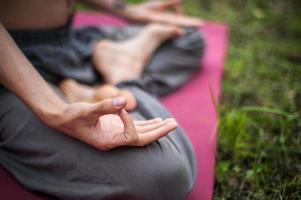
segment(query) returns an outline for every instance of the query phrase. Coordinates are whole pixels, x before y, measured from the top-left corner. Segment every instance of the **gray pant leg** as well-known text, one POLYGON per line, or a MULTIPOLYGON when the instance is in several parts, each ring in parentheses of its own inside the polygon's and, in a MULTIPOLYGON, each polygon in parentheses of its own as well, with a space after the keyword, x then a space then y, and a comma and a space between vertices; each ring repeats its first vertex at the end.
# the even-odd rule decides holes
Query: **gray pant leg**
MULTIPOLYGON (((124 87, 132 91, 136 98, 138 103, 138 107, 132 114, 135 119, 150 119, 158 117, 167 118, 171 117, 171 114, 167 110, 158 100, 155 96, 149 94, 142 90, 134 84, 130 83, 124 87)), ((166 139, 176 146, 173 146, 182 154, 188 169, 189 169, 189 177, 191 185, 189 186, 189 190, 191 190, 195 180, 196 176, 195 160, 193 147, 185 133, 183 129, 179 125, 179 127, 161 140, 166 139)))
MULTIPOLYGON (((170 40, 162 44, 155 52, 145 67, 144 73, 140 80, 138 80, 139 84, 144 87, 145 90, 157 96, 165 95, 172 92, 180 87, 190 79, 196 72, 200 70, 200 60, 203 54, 205 45, 203 36, 198 29, 191 28, 187 28, 184 35, 178 38, 170 40)), ((103 35, 113 40, 121 41, 127 39, 136 35, 144 27, 136 26, 130 26, 128 27, 99 27, 103 35)))
MULTIPOLYGON (((145 67, 145 70, 142 77, 138 81, 141 86, 150 93, 160 96, 165 95, 179 88, 191 78, 196 72, 200 70, 200 60, 203 54, 204 46, 204 38, 198 29, 191 28, 187 28, 184 35, 178 38, 167 41, 160 46, 154 53, 154 54, 149 60, 145 67)), ((109 39, 116 41, 123 41, 137 35, 143 28, 143 26, 110 27, 97 27, 86 27, 81 29, 77 29, 77 40, 82 41, 87 41, 83 38, 90 38, 91 43, 95 43, 95 40, 99 40, 99 37, 109 39)), ((90 48, 88 48, 80 42, 80 45, 76 45, 82 52, 89 51, 83 54, 91 55, 90 48)))
POLYGON ((174 91, 185 84, 186 82, 190 80, 193 75, 200 70, 200 60, 203 54, 204 46, 204 40, 202 34, 196 29, 186 29, 186 34, 179 38, 168 41, 161 45, 152 57, 149 62, 145 69, 144 75, 139 82, 145 87, 147 91, 158 96, 166 95, 174 91))
MULTIPOLYGON (((195 170, 193 154, 190 143, 184 135, 181 129, 177 129, 165 137, 144 147, 122 147, 106 152, 97 150, 92 147, 49 128, 42 123, 17 97, 5 90, 1 90, 0 97, 0 163, 12 173, 23 185, 29 189, 49 194, 62 199, 87 199, 91 200, 112 199, 178 200, 184 199, 193 184, 195 170)), ((132 115, 139 118, 164 117, 169 115, 155 99, 134 86, 128 86, 136 94, 139 104, 139 110, 132 115)))

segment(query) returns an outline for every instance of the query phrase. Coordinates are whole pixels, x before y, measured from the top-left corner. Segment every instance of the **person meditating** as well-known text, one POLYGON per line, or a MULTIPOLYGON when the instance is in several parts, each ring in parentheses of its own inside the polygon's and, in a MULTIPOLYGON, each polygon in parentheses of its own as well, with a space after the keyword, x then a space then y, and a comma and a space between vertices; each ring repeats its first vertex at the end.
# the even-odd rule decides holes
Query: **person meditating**
POLYGON ((0 103, 0 164, 13 174, 22 185, 31 190, 47 194, 60 199, 128 199, 171 200, 184 199, 192 188, 196 174, 193 149, 186 135, 156 97, 169 93, 182 85, 197 70, 204 43, 201 34, 194 28, 203 22, 197 19, 169 12, 169 8, 179 9, 180 1, 149 2, 130 6, 119 0, 81 0, 80 2, 97 9, 103 9, 141 24, 122 27, 104 27, 88 26, 75 29, 71 27, 73 12, 73 1, 61 0, 1 0, 0 5, 0 103))

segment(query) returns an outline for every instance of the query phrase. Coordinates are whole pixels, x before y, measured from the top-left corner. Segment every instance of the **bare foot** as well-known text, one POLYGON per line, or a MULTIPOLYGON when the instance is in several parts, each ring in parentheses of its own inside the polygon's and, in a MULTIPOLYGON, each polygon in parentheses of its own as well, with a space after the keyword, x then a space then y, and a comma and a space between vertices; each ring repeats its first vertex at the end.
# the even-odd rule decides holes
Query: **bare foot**
POLYGON ((71 103, 78 102, 92 102, 93 97, 95 94, 93 87, 86 86, 82 84, 80 84, 74 80, 72 79, 64 79, 59 85, 59 89, 64 93, 67 98, 71 103))
POLYGON ((96 86, 94 90, 95 92, 95 93, 92 99, 92 102, 95 102, 103 100, 109 98, 117 97, 118 96, 122 96, 126 98, 127 99, 127 103, 125 107, 125 108, 127 111, 131 111, 135 109, 137 106, 137 102, 133 94, 128 90, 124 89, 120 89, 114 86, 108 84, 104 84, 106 85, 96 86))
POLYGON ((165 41, 171 38, 179 36, 183 34, 183 32, 181 28, 175 26, 159 24, 150 24, 143 29, 138 35, 126 41, 121 42, 117 42, 106 40, 102 40, 96 44, 94 51, 92 55, 92 59, 97 69, 104 78, 105 81, 110 84, 116 84, 122 81, 127 80, 134 80, 138 79, 141 75, 148 60, 152 55, 157 48, 161 44, 165 41))
POLYGON ((118 96, 122 96, 126 98, 127 100, 127 104, 125 107, 126 110, 130 111, 134 110, 137 106, 137 102, 134 96, 130 91, 123 89, 121 90, 114 86, 107 84, 94 87, 87 86, 79 83, 74 80, 70 79, 65 79, 67 80, 62 81, 59 86, 60 90, 64 93, 67 98, 71 103, 78 102, 85 102, 94 103, 109 98, 113 98, 118 96))

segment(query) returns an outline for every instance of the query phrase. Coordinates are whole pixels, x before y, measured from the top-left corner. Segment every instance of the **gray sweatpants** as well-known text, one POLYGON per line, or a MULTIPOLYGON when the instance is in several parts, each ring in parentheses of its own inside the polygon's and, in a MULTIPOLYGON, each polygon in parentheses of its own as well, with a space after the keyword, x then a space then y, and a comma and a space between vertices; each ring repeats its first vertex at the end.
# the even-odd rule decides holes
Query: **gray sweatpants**
MULTIPOLYGON (((194 154, 190 143, 182 129, 178 128, 165 137, 144 147, 123 147, 107 152, 100 151, 86 144, 47 127, 15 96, 7 90, 2 89, 0 94, 1 98, 0 117, 1 121, 0 126, 1 135, 0 152, 0 163, 14 175, 26 188, 45 193, 64 199, 81 199, 98 200, 102 199, 157 200, 183 200, 192 187, 195 177, 195 167, 194 154)), ((170 116, 164 107, 154 98, 135 86, 127 87, 134 92, 140 106, 133 114, 134 119, 148 119, 156 117, 166 118, 170 116)))
MULTIPOLYGON (((94 200, 111 199, 148 200, 183 200, 191 189, 196 175, 193 149, 188 139, 182 129, 178 128, 165 137, 143 147, 122 147, 106 152, 98 150, 84 143, 50 128, 45 125, 13 94, 6 89, 0 86, 0 163, 8 170, 28 189, 44 193, 63 199, 75 199, 94 200)), ((202 47, 202 38, 197 33, 191 33, 188 39, 183 38, 176 41, 171 41, 160 47, 151 60, 141 80, 121 83, 117 87, 125 87, 133 92, 138 102, 138 108, 132 114, 134 119, 149 119, 157 117, 166 118, 171 116, 154 96, 166 94, 183 84, 197 69, 202 47)), ((70 40, 57 44, 55 38, 52 45, 48 45, 43 42, 38 45, 40 37, 31 43, 22 45, 22 41, 16 41, 22 50, 44 77, 48 81, 55 83, 54 79, 73 78, 84 83, 94 79, 87 57, 89 48, 80 46, 82 44, 92 44, 95 33, 105 35, 114 36, 117 41, 119 37, 126 38, 128 31, 120 32, 121 28, 108 29, 92 28, 90 32, 85 29, 86 36, 80 35, 78 31, 70 40)))

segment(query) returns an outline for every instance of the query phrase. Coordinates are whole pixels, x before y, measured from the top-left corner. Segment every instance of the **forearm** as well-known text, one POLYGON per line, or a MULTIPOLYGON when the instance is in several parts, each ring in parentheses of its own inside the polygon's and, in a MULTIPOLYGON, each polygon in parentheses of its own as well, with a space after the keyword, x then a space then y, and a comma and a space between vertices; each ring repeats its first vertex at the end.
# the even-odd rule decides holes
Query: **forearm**
POLYGON ((122 0, 76 0, 94 9, 99 10, 104 10, 118 15, 123 17, 127 17, 127 11, 128 5, 122 0))
POLYGON ((66 105, 55 93, 35 69, 19 49, 15 43, 4 28, 0 22, 0 82, 11 91, 14 93, 31 109, 43 120, 47 114, 47 116, 52 115, 54 116, 59 114, 63 110, 66 105))

